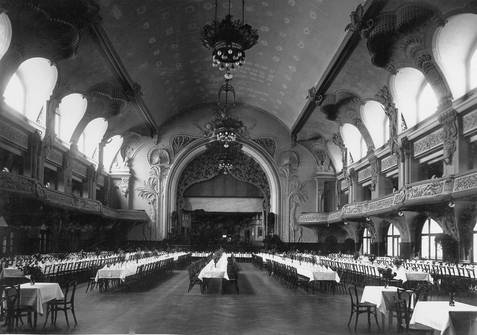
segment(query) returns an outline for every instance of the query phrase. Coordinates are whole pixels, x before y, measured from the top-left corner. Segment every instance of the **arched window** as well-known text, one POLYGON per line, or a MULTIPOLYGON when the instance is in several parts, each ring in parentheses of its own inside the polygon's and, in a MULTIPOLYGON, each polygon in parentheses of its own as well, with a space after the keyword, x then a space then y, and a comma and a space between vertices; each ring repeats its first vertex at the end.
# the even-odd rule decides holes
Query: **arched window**
POLYGON ((12 32, 11 22, 10 21, 7 14, 5 13, 1 13, 0 16, 0 60, 2 59, 6 52, 7 52, 11 42, 12 32))
POLYGON ((17 74, 13 74, 4 92, 4 99, 6 104, 13 109, 19 113, 23 113, 25 104, 25 89, 20 79, 17 74))
POLYGON ((477 39, 477 15, 468 13, 453 16, 447 19, 447 24, 437 31, 435 41, 436 59, 446 78, 454 98, 458 98, 477 86, 473 79, 469 77, 475 76, 475 72, 472 72, 471 58, 475 50, 475 43, 477 39))
POLYGON ((78 142, 78 150, 84 154, 89 158, 97 162, 98 154, 98 146, 104 135, 107 129, 108 123, 104 118, 96 118, 89 122, 80 136, 78 142))
POLYGON ((87 106, 87 99, 83 95, 74 93, 66 96, 62 99, 56 114, 55 125, 55 132, 58 138, 65 143, 69 145, 70 140, 73 133, 76 127, 85 113, 87 106))
POLYGON ((364 254, 370 254, 371 250, 371 234, 370 234, 368 229, 366 227, 363 233, 363 240, 361 249, 361 253, 364 254))
POLYGON ((400 252, 400 234, 397 228, 392 224, 390 224, 387 233, 386 237, 387 247, 387 255, 390 256, 399 256, 400 252))
POLYGON ((46 112, 46 102, 49 100, 57 81, 58 72, 55 66, 51 64, 49 60, 42 58, 32 58, 23 62, 10 80, 4 93, 4 97, 7 104, 26 116, 29 120, 43 127, 45 126, 46 112))
POLYGON ((440 245, 436 243, 435 239, 436 235, 443 233, 442 229, 437 222, 430 218, 427 218, 424 224, 421 235, 421 257, 427 259, 431 259, 442 260, 442 249, 440 245))
POLYGON ((348 150, 348 163, 350 164, 359 160, 364 157, 367 153, 367 146, 364 139, 359 130, 355 126, 345 122, 341 128, 341 134, 345 145, 348 150))
POLYGON ((477 223, 476 223, 473 229, 473 262, 476 263, 477 263, 477 223))
POLYGON ((369 132, 373 140, 374 144, 376 148, 380 147, 385 144, 389 137, 389 120, 385 113, 383 106, 379 103, 375 101, 369 101, 364 104, 361 110, 361 116, 365 125, 369 132))
POLYGON ((122 136, 118 135, 112 137, 107 141, 105 146, 103 150, 103 162, 104 170, 108 172, 109 172, 114 159, 118 153, 121 147, 123 140, 122 136))
POLYGON ((341 171, 343 168, 342 156, 340 148, 334 144, 330 142, 327 142, 327 147, 330 158, 337 172, 341 171))
POLYGON ((471 58, 469 68, 470 68, 469 72, 470 78, 470 88, 472 89, 477 87, 477 49, 476 49, 471 58))
POLYGON ((429 116, 435 113, 438 105, 438 100, 432 88, 427 82, 423 74, 419 71, 413 68, 400 68, 395 76, 393 76, 391 85, 394 99, 400 115, 398 119, 400 131, 413 126, 422 121, 429 116))

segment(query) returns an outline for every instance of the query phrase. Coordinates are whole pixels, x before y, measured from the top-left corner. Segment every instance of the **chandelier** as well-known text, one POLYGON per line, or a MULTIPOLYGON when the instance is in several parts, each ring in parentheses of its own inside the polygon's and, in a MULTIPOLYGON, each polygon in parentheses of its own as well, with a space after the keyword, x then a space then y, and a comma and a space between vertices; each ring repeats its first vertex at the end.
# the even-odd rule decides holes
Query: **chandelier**
POLYGON ((258 35, 257 30, 245 23, 244 12, 244 0, 242 0, 242 18, 234 21, 231 12, 231 0, 228 0, 228 13, 223 20, 219 22, 217 17, 218 5, 216 0, 215 3, 215 16, 214 20, 211 24, 207 24, 202 28, 201 37, 203 45, 212 51, 212 63, 213 67, 218 67, 220 71, 225 71, 224 75, 225 79, 232 79, 232 71, 243 65, 245 61, 245 52, 256 44, 258 40, 258 35))
POLYGON ((218 164, 218 167, 219 171, 223 171, 221 172, 226 175, 229 174, 233 167, 233 165, 230 161, 226 160, 220 160, 218 164))
POLYGON ((239 136, 243 135, 245 128, 243 122, 234 118, 229 115, 229 109, 235 105, 235 91, 228 78, 219 90, 218 95, 218 104, 217 102, 218 109, 214 118, 211 122, 212 138, 222 144, 224 148, 228 148, 231 144, 235 142, 239 136))

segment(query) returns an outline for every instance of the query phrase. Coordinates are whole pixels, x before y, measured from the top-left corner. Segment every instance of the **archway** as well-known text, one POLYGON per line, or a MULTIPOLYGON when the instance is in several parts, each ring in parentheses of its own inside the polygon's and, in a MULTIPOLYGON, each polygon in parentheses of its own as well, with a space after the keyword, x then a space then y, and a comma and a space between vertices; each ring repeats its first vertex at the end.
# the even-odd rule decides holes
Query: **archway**
MULTIPOLYGON (((182 174, 191 161, 204 152, 209 141, 208 139, 204 138, 191 143, 182 150, 175 159, 173 164, 170 166, 169 171, 164 184, 164 194, 168 195, 162 197, 161 206, 164 210, 161 211, 161 226, 159 230, 161 238, 166 238, 171 227, 172 219, 172 214, 177 212, 177 202, 179 181, 182 174)), ((274 223, 274 230, 276 234, 281 235, 280 229, 282 217, 281 212, 281 187, 278 173, 278 169, 272 157, 259 145, 246 139, 239 139, 238 141, 242 146, 243 153, 252 158, 260 167, 264 173, 268 182, 270 195, 268 213, 273 213, 276 219, 274 223)))

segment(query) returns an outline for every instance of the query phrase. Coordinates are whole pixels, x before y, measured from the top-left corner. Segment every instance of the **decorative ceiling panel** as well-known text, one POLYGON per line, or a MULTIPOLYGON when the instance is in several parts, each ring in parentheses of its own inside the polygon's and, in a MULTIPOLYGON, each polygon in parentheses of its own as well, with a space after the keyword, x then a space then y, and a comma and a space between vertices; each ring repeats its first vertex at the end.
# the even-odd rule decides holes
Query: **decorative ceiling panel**
MULTIPOLYGON (((214 14, 214 0, 99 0, 104 27, 131 77, 141 85, 145 101, 159 125, 175 114, 188 110, 198 104, 215 101, 218 90, 223 80, 222 73, 211 66, 211 53, 200 44, 200 33, 202 26, 211 21, 214 14)), ((319 80, 345 35, 344 29, 349 20, 349 14, 362 1, 358 0, 247 0, 245 11, 246 22, 257 28, 260 36, 258 44, 247 52, 246 64, 236 72, 232 83, 236 89, 239 102, 257 106, 277 116, 290 128, 304 106, 307 90, 319 80)), ((232 0, 232 13, 239 17, 241 0, 232 0)), ((226 0, 219 1, 219 18, 225 16, 226 0)))

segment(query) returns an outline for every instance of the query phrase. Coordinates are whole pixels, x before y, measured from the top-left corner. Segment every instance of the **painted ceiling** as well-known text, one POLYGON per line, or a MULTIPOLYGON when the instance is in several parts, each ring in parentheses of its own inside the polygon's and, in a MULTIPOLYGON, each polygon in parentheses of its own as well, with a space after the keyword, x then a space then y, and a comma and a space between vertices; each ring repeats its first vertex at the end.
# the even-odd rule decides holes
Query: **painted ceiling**
MULTIPOLYGON (((202 46, 200 40, 200 29, 214 17, 215 0, 99 0, 104 27, 131 77, 142 87, 143 98, 159 125, 178 113, 184 112, 202 104, 216 101, 218 90, 223 81, 223 74, 211 66, 211 52, 202 46)), ((349 23, 349 14, 363 0, 245 0, 245 21, 258 30, 259 38, 257 45, 247 51, 246 64, 235 73, 232 83, 237 93, 237 102, 255 106, 267 111, 277 117, 290 128, 304 107, 308 89, 318 82, 345 35, 344 27, 349 23)), ((219 0, 219 19, 226 15, 227 0, 219 0)), ((241 0, 232 0, 232 14, 240 15, 241 0)))

